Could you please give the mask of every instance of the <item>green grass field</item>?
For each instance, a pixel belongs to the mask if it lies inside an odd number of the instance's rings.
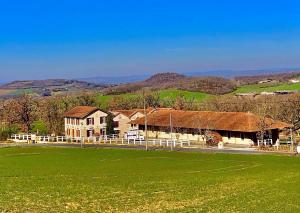
[[[67,211],[74,212],[167,212],[197,212],[201,211],[220,212],[300,212],[300,157],[265,155],[210,154],[158,151],[147,152],[139,150],[59,148],[41,147],[0,148],[0,212],[62,212]]]
[[[272,92],[280,90],[300,90],[300,83],[290,84],[286,83],[282,84],[271,84],[265,83],[267,84],[260,84],[246,85],[238,88],[234,93],[241,93],[256,92],[260,93],[261,92]]]
[[[205,94],[207,93],[198,92],[194,92],[181,90],[173,89],[168,89],[166,90],[161,90],[159,91],[159,95],[161,99],[165,99],[169,98],[171,99],[175,99],[179,96],[182,96],[186,98],[187,99],[193,99],[196,101],[202,101],[208,98],[213,97],[213,95]],[[137,96],[137,94],[133,93],[124,93],[126,94],[116,95],[98,95],[96,99],[99,106],[101,106],[105,107],[108,103],[110,101],[114,98],[113,97],[133,98]]]
[[[161,98],[163,99],[166,98],[176,99],[178,96],[182,96],[186,98],[187,99],[193,99],[197,101],[202,101],[208,98],[213,96],[206,93],[198,92],[196,92],[186,91],[174,89],[170,89],[168,90],[163,90],[159,91],[160,97]]]

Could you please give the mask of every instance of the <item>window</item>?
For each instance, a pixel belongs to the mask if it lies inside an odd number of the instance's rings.
[[[105,117],[100,117],[100,124],[101,124],[105,123],[105,119],[106,121]]]
[[[119,127],[119,122],[118,121],[114,121],[114,127]]]
[[[76,130],[76,137],[80,137],[80,130]]]
[[[76,120],[76,125],[79,125],[79,121],[81,120],[77,119]]]
[[[231,139],[231,132],[226,133],[228,134],[228,139]]]
[[[67,129],[67,135],[70,136],[70,129]]]
[[[87,118],[87,125],[94,125],[94,118]]]
[[[92,137],[94,134],[94,130],[87,130],[87,137]]]

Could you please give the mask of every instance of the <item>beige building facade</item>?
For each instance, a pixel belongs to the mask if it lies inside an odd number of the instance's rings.
[[[71,138],[77,138],[97,136],[106,135],[106,130],[107,122],[106,124],[107,113],[103,112],[99,109],[95,107],[81,106],[77,107],[76,107],[65,113],[64,117],[65,127],[65,136]]]
[[[144,109],[133,109],[131,110],[117,110],[113,112],[112,112],[115,116],[113,120],[114,122],[114,129],[119,136],[123,138],[127,132],[131,130],[132,129],[131,126],[130,122],[140,118],[143,118],[144,116]],[[150,108],[146,110],[146,113],[149,114],[155,110],[151,108]]]

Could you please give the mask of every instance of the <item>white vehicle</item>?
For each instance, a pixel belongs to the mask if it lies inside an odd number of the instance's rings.
[[[125,139],[134,140],[143,140],[145,139],[143,135],[140,135],[139,131],[130,131],[126,133],[125,133],[124,137]]]

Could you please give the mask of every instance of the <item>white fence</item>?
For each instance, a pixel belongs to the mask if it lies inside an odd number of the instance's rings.
[[[69,143],[71,142],[84,144],[85,143],[101,144],[100,143],[106,144],[141,145],[146,145],[153,146],[174,147],[178,147],[191,146],[191,142],[187,140],[164,139],[150,139],[146,142],[145,140],[141,139],[129,139],[119,138],[118,135],[106,135],[102,136],[84,137],[77,137],[55,136],[37,136],[22,134],[14,134],[10,136],[10,140],[15,142],[30,143]]]

